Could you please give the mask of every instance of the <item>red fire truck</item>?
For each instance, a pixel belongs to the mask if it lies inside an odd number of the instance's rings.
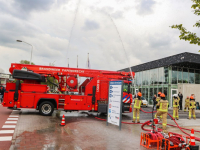
[[[109,85],[109,81],[116,80],[122,80],[124,83],[124,87],[123,100],[122,111],[132,111],[131,105],[132,101],[132,94],[130,93],[131,77],[131,73],[127,72],[110,71],[87,69],[74,68],[60,67],[48,66],[32,65],[12,63],[9,70],[12,75],[15,80],[16,78],[16,83],[6,83],[6,91],[4,95],[4,99],[2,105],[11,109],[29,108],[33,108],[39,110],[40,114],[45,115],[51,115],[55,109],[63,110],[68,111],[75,111],[82,110],[99,112],[103,113],[107,113],[108,95]],[[48,77],[54,77],[58,82],[59,84],[51,83],[58,87],[56,93],[48,93],[48,89],[47,85],[40,83],[48,81]],[[79,85],[77,80],[81,77],[85,77],[85,80]],[[132,74],[134,77],[134,72]]]

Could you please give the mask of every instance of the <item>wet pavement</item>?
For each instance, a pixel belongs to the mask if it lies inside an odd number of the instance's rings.
[[[56,112],[54,112],[52,116],[41,116],[38,111],[34,110],[27,110],[25,109],[21,111],[17,126],[14,134],[12,144],[10,150],[34,150],[38,149],[49,150],[130,150],[135,150],[139,149],[142,150],[146,149],[140,146],[140,135],[142,131],[141,125],[136,125],[122,124],[122,128],[120,132],[118,127],[110,124],[107,127],[105,121],[101,121],[94,118],[95,117],[93,113],[88,114],[86,113],[68,113],[61,112],[60,117],[64,113],[65,115],[66,126],[60,126],[61,118],[56,117]],[[182,126],[187,126],[190,128],[200,129],[200,123],[198,118],[196,121],[192,120],[186,125],[187,119],[182,119],[177,122]],[[153,116],[150,114],[145,114],[141,113],[141,122],[144,122]],[[123,121],[131,122],[132,116],[128,113],[123,115]],[[168,128],[171,130],[180,132],[179,129],[173,128]],[[145,112],[151,110],[151,108],[144,108]],[[106,115],[100,115],[99,118],[106,118]],[[172,120],[169,119],[168,122],[174,124]],[[198,133],[197,136],[200,136]]]

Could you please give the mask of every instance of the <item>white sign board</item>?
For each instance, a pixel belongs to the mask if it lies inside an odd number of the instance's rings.
[[[7,74],[0,74],[0,78],[9,78],[9,75]]]
[[[110,81],[109,84],[109,90],[108,94],[109,92],[108,99],[108,109],[107,118],[107,122],[121,127],[122,105],[122,99],[123,93],[122,89],[123,83],[122,81]]]

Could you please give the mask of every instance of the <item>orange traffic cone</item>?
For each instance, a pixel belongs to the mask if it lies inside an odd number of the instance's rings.
[[[195,146],[195,140],[194,133],[194,129],[192,129],[191,132],[190,140],[190,144],[191,146]]]
[[[190,150],[198,150],[199,149],[199,145],[196,145],[195,142],[194,129],[191,130],[190,143],[190,147],[189,145]]]
[[[62,120],[60,125],[63,126],[65,126],[65,116],[63,114]]]

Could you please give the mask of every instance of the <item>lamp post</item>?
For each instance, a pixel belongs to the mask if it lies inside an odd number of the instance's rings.
[[[31,55],[30,64],[31,66],[32,54],[33,46],[30,44],[26,42],[19,40],[15,40],[18,42],[23,42],[31,46],[32,47],[31,50]]]

